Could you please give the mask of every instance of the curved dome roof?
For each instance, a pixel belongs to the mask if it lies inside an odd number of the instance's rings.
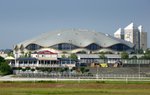
[[[67,30],[62,30],[49,32],[34,38],[33,39],[27,40],[18,44],[19,48],[22,44],[25,47],[30,44],[35,44],[39,45],[43,47],[48,47],[61,43],[70,43],[77,46],[81,47],[85,47],[93,43],[94,43],[102,47],[109,47],[116,44],[123,44],[129,46],[131,49],[134,45],[132,43],[119,39],[118,39],[107,34],[102,33],[93,31],[77,29],[71,29]]]

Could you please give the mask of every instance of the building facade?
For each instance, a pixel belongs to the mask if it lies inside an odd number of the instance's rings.
[[[124,33],[122,29],[120,28],[114,33],[114,37],[121,39],[124,39]]]
[[[147,48],[147,32],[144,32],[143,27],[141,25],[138,27],[140,34],[140,48],[144,50],[148,49]]]
[[[124,40],[128,41],[134,44],[136,49],[140,49],[140,36],[139,31],[137,27],[136,28],[132,22],[131,24],[130,24],[126,27],[124,29]]]
[[[138,28],[135,24],[134,26],[134,23],[132,23],[130,24],[123,29],[119,28],[114,34],[114,37],[121,39],[125,39],[123,40],[133,43],[135,45],[135,49],[138,50],[140,49],[145,50],[147,49],[147,32],[145,32],[143,31],[143,27],[140,25]]]
[[[116,39],[116,38],[107,34],[102,33],[93,31],[77,29],[71,29],[67,30],[62,30],[49,32],[34,38],[27,40],[16,45],[15,44],[14,50],[14,54],[18,55],[16,56],[18,57],[26,53],[32,52],[31,53],[42,51],[44,50],[48,50],[52,52],[60,54],[61,53],[79,53],[84,52],[88,54],[94,53],[105,52],[109,52],[116,53],[124,51],[131,52],[134,50],[134,45],[131,43],[120,39]]]

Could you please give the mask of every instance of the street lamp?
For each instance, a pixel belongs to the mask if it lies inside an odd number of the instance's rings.
[[[97,71],[96,69],[97,72],[96,75],[97,80],[99,78],[98,71],[98,65],[96,64]]]
[[[69,40],[69,45],[70,43],[69,47],[70,45],[70,65],[71,63],[71,51],[72,47],[71,49],[72,40]]]
[[[140,75],[141,68],[140,68],[140,62],[138,61],[138,65],[139,65],[138,67],[139,67],[138,71],[139,70],[139,79],[140,79],[141,75]],[[138,60],[138,59],[137,59]]]
[[[70,52],[70,59],[69,57],[70,62],[70,66],[71,66],[71,47],[72,43],[71,45],[72,41],[73,40],[69,40]],[[71,77],[70,67],[69,69],[69,77]]]

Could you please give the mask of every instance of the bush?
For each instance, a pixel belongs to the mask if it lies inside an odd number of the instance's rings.
[[[126,52],[122,52],[121,54],[121,58],[124,59],[128,59],[129,58],[129,54]]]
[[[8,64],[3,57],[0,57],[0,75],[4,75],[11,74],[12,73],[12,69],[11,68]]]
[[[8,62],[2,62],[0,65],[0,69],[1,75],[5,75],[10,74],[12,73],[12,69],[11,68],[7,63]]]

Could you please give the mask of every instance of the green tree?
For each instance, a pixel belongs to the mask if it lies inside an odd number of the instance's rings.
[[[22,71],[25,72],[26,70],[26,68],[22,68]]]
[[[15,57],[14,56],[13,52],[10,52],[6,54],[9,56]]]
[[[132,56],[131,59],[137,59],[137,56],[135,55],[136,56]]]
[[[64,71],[68,72],[66,71],[69,71],[69,69],[70,68],[66,67],[65,66]]]
[[[99,55],[99,58],[102,59],[106,59],[107,58],[104,53],[103,53]]]
[[[128,59],[129,58],[129,54],[126,52],[122,52],[121,54],[121,58],[124,59]]]
[[[30,67],[26,67],[26,70],[30,70],[31,68]]]
[[[11,74],[12,73],[12,69],[11,68],[7,63],[6,60],[5,62],[1,62],[0,67],[0,74],[3,75]]]
[[[150,50],[148,48],[142,57],[139,58],[142,59],[150,59]]]
[[[76,52],[79,54],[86,54],[88,52],[81,50],[83,51]]]
[[[89,69],[84,68],[86,67],[81,67],[80,70],[82,74],[90,71],[89,70]]]
[[[31,53],[32,54],[30,50],[28,53],[28,57],[31,57]]]
[[[28,53],[25,53],[23,57],[28,57]]]
[[[77,60],[78,59],[77,55],[73,53],[74,54],[72,54],[68,57],[74,60]]]
[[[104,53],[101,53],[99,56],[99,58],[103,60],[104,64],[105,63],[107,58]]]
[[[82,73],[82,75],[85,71],[85,68],[83,67],[81,67],[80,70]]]
[[[143,54],[143,52],[144,54],[143,49],[139,49],[138,52],[138,54]]]
[[[2,75],[6,75],[12,73],[12,69],[11,68],[8,64],[7,61],[6,62],[4,58],[0,56],[0,74]]]
[[[68,58],[64,55],[60,56],[63,58]]]
[[[0,63],[3,62],[5,62],[5,59],[4,58],[0,56]]]

